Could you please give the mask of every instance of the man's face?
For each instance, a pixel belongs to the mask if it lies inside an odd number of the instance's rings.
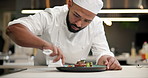
[[[84,9],[73,3],[71,6],[68,6],[69,8],[68,23],[68,27],[69,31],[76,33],[77,32],[83,29],[90,24],[93,19],[96,15],[89,11]]]

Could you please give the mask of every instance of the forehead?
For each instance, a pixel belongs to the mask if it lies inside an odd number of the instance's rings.
[[[97,15],[85,9],[74,3],[73,4],[72,10],[76,12],[82,16],[87,18],[92,19]]]

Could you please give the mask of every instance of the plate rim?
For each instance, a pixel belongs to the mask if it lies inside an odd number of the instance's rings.
[[[101,65],[101,67],[56,67],[56,69],[60,70],[58,71],[71,72],[94,72],[105,71],[106,70],[106,66],[105,65]]]

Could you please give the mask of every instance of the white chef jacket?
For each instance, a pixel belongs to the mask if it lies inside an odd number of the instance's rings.
[[[66,18],[68,11],[68,6],[66,5],[63,6],[59,6],[52,8],[48,8],[43,11],[40,12],[35,14],[36,15],[31,15],[27,17],[20,18],[11,22],[9,22],[9,26],[10,25],[18,23],[22,24],[28,28],[32,32],[36,35],[40,35],[40,37],[48,42],[60,47],[65,57],[65,62],[68,63],[74,64],[79,60],[87,58],[88,55],[90,51],[90,48],[96,58],[96,62],[102,55],[109,55],[114,56],[112,52],[110,52],[108,44],[106,39],[103,25],[101,20],[97,15],[88,26],[82,30],[76,33],[73,33],[69,31],[67,27]],[[35,65],[45,65],[45,56],[40,49],[38,53],[37,51],[37,54],[35,58]]]

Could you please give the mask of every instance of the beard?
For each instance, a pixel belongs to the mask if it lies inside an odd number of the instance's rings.
[[[86,27],[81,28],[83,27],[79,27],[75,24],[70,23],[69,19],[69,15],[68,14],[66,19],[68,30],[71,32],[76,33],[85,28]],[[78,30],[73,29],[72,26],[76,27]]]

